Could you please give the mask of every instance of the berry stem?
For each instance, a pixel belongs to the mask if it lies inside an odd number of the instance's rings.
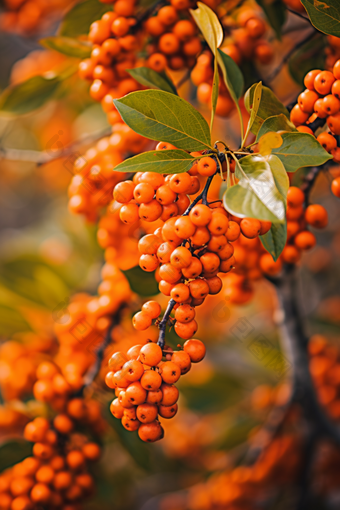
[[[168,305],[161,322],[159,324],[159,337],[157,343],[162,349],[164,348],[165,344],[165,334],[166,326],[170,317],[170,315],[176,303],[173,299],[170,299]]]

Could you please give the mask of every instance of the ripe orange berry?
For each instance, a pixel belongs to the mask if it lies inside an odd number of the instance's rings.
[[[314,105],[317,100],[319,99],[319,95],[314,91],[310,90],[307,89],[299,95],[298,100],[298,104],[301,110],[305,113],[313,113],[314,109]]]
[[[183,323],[187,323],[191,321],[195,318],[195,309],[191,306],[188,304],[182,304],[176,309],[175,314],[175,319],[180,322]]]
[[[155,421],[147,424],[143,424],[139,427],[138,432],[140,439],[146,442],[154,442],[163,438],[164,436],[164,431],[162,427],[158,421]]]
[[[131,359],[125,363],[122,369],[122,372],[127,381],[132,382],[139,381],[142,376],[144,372],[144,368],[141,362],[140,361]]]
[[[160,388],[160,387],[162,383],[162,379],[159,373],[153,370],[146,370],[143,374],[140,381],[143,388],[148,391],[154,391]]]
[[[140,353],[140,359],[142,363],[147,365],[150,366],[157,366],[160,361],[162,360],[162,356],[163,356],[161,347],[159,345],[152,343],[148,343],[141,348]]]
[[[302,125],[300,126],[298,126],[297,129],[299,132],[310,134],[314,136],[314,132],[309,127]]]
[[[282,267],[282,263],[280,259],[279,259],[275,262],[272,257],[269,253],[266,253],[261,256],[260,261],[260,267],[263,273],[271,276],[275,276],[276,275],[281,271]]]
[[[120,404],[118,398],[117,398],[113,400],[110,405],[110,411],[113,416],[118,419],[120,419],[122,418],[124,413],[124,409]]]
[[[327,124],[329,128],[334,135],[340,135],[340,111],[339,113],[332,115],[328,116],[327,120]]]
[[[196,321],[192,319],[192,321],[185,323],[180,322],[176,321],[174,329],[179,337],[186,340],[187,339],[191,337],[197,332],[198,326]]]
[[[152,185],[148,183],[139,183],[134,189],[133,195],[137,203],[141,204],[144,203],[149,203],[154,197],[154,190]]]
[[[250,239],[252,239],[257,238],[261,231],[261,225],[260,221],[252,218],[245,218],[241,220],[240,225],[241,231],[244,236]]]
[[[306,74],[306,75],[304,79],[304,83],[305,87],[309,90],[315,90],[314,87],[314,81],[316,77],[321,71],[319,70],[313,70]]]
[[[314,111],[318,118],[325,118],[327,117],[327,113],[324,109],[324,106],[323,99],[321,98],[317,100],[314,105]]]
[[[294,240],[295,245],[298,249],[303,250],[308,250],[314,247],[316,243],[315,235],[308,231],[302,231],[297,234]]]
[[[294,186],[290,186],[287,193],[287,204],[291,207],[297,207],[301,206],[304,202],[305,198],[303,191],[299,188]]]
[[[74,427],[74,423],[67,415],[63,414],[58,414],[54,419],[53,424],[55,429],[62,434],[68,434],[72,431]]]
[[[335,138],[331,134],[326,132],[322,132],[317,138],[317,141],[324,147],[327,152],[329,152],[337,147],[337,142]]]
[[[189,20],[187,20],[183,19],[183,20],[178,21],[173,28],[173,32],[181,41],[185,42],[189,40],[194,36],[196,32],[196,28],[194,24]]]
[[[146,203],[142,203],[139,208],[139,217],[143,220],[150,222],[156,221],[161,215],[163,210],[161,205],[160,204],[156,199],[152,199],[150,202]]]
[[[178,405],[176,404],[171,405],[173,406],[169,406],[159,405],[158,407],[158,411],[161,417],[168,419],[173,418],[176,414],[178,410]]]
[[[328,115],[332,115],[338,113],[340,109],[340,103],[339,99],[334,96],[333,94],[329,94],[323,98],[323,107],[326,112]]]
[[[295,264],[299,261],[301,256],[299,251],[296,247],[291,245],[286,245],[288,246],[285,246],[282,252],[282,258],[285,263],[291,264]]]
[[[192,363],[196,363],[202,361],[205,356],[206,352],[206,349],[204,345],[200,340],[194,339],[190,339],[185,342],[183,346],[184,351],[188,354],[190,358]]]
[[[217,212],[213,214],[207,228],[213,235],[221,235],[226,233],[228,229],[229,223],[229,222],[228,218],[224,215]]]
[[[218,294],[222,288],[222,280],[217,276],[215,276],[211,278],[207,278],[207,280],[206,280],[209,287],[209,294],[212,295]]]
[[[92,461],[97,461],[100,457],[101,453],[101,449],[98,444],[97,444],[93,442],[89,442],[82,447],[82,451],[86,459]]]
[[[35,475],[36,481],[43,483],[50,484],[54,478],[55,474],[54,470],[48,465],[44,465],[46,466],[41,466],[37,471]]]
[[[159,270],[159,274],[161,279],[164,280],[169,283],[174,284],[178,282],[181,278],[182,274],[180,270],[171,265],[171,264],[167,263],[162,265]]]
[[[180,367],[173,362],[171,361],[166,361],[161,365],[160,370],[160,374],[164,383],[169,384],[174,384],[179,379],[181,374],[181,370]]]
[[[172,191],[179,194],[180,193],[188,193],[186,192],[190,189],[191,183],[191,176],[187,173],[184,173],[180,174],[175,174],[171,176],[169,183],[169,185]]]
[[[200,257],[200,260],[202,264],[204,271],[208,273],[212,273],[216,271],[218,268],[220,264],[220,260],[217,254],[211,252],[207,252]],[[195,295],[191,294],[196,298],[201,298],[206,296],[200,295]],[[201,289],[203,288],[207,288],[202,282],[200,285]],[[198,285],[191,286],[192,281],[190,284],[190,290]]]
[[[322,206],[318,204],[313,204],[315,205],[309,205],[306,210],[305,213],[305,218],[306,222],[316,228],[324,228],[327,226],[328,222],[328,215],[326,209]]]
[[[49,487],[45,484],[41,483],[37,483],[32,489],[31,493],[30,494],[31,499],[36,503],[47,504],[51,496],[51,491]]]
[[[121,421],[122,424],[125,429],[131,431],[131,432],[134,431],[138,430],[140,424],[139,420],[127,417],[128,416],[123,416],[122,420]]]
[[[182,239],[187,239],[192,236],[193,236],[196,230],[195,226],[191,221],[189,217],[189,216],[182,216],[175,220],[175,232],[178,237]]]
[[[172,289],[170,294],[172,299],[177,302],[180,303],[186,302],[189,299],[190,295],[189,287],[182,283],[180,283],[175,285]]]
[[[334,98],[340,99],[340,80],[338,79],[333,83],[332,88],[332,95],[336,97]]]
[[[200,159],[199,158],[197,165],[198,173],[203,176],[211,176],[215,174],[217,169],[217,165],[215,160],[211,157],[205,157]]]
[[[308,119],[309,118],[309,114],[302,111],[299,105],[297,103],[292,109],[290,113],[290,117],[291,123],[292,121],[295,126],[299,126],[300,124],[304,124]]]
[[[193,298],[197,298],[200,299],[204,298],[208,295],[209,291],[209,287],[206,281],[202,279],[196,279],[191,281],[190,281],[189,285],[190,293]],[[205,255],[209,255],[211,254],[207,254]],[[214,255],[216,254],[212,254],[210,255]]]
[[[156,405],[154,404],[147,403],[143,403],[137,407],[136,414],[138,420],[142,423],[150,423],[155,421],[153,420],[156,420],[158,413],[158,409]]]
[[[328,71],[322,71],[315,77],[314,84],[314,88],[318,93],[322,95],[326,95],[330,93],[331,91],[332,86],[335,80],[335,78],[332,72]]]
[[[161,36],[158,43],[159,49],[160,51],[166,55],[173,55],[177,53],[179,51],[180,47],[180,42],[178,38],[175,34],[171,33],[166,33],[162,35]]]
[[[166,6],[162,7],[161,7],[158,12],[158,17],[161,23],[168,26],[169,25],[173,25],[178,19],[178,14],[176,10],[173,6],[169,5]]]
[[[189,217],[192,223],[196,226],[204,226],[208,225],[212,218],[212,214],[210,208],[207,206],[203,204],[197,204],[197,205],[193,207],[189,214]]]
[[[133,323],[134,328],[138,330],[138,331],[142,331],[145,330],[150,327],[152,323],[152,319],[149,315],[144,312],[140,311],[142,312],[137,312],[134,316],[132,321]]]
[[[337,178],[332,181],[332,183],[331,188],[332,192],[336,197],[340,198],[340,177]]]
[[[188,279],[195,278],[197,278],[201,273],[203,269],[202,263],[201,262],[198,258],[194,257],[193,256],[191,264],[186,268],[183,268],[182,271],[183,276]]]
[[[51,445],[38,442],[34,444],[33,449],[33,455],[39,459],[43,460],[47,460],[48,459],[53,455],[54,451]]]
[[[176,351],[172,354],[171,361],[173,362],[177,365],[179,366],[182,375],[186,373],[190,370],[191,366],[191,360],[189,354],[184,351]]]
[[[170,259],[170,263],[175,267],[179,269],[181,269],[190,265],[192,261],[192,255],[190,251],[186,247],[182,246],[176,248],[175,249],[171,254]]]
[[[120,210],[120,218],[124,224],[132,224],[138,221],[139,217],[139,208],[137,204],[135,203],[129,203],[123,205]]]
[[[142,307],[142,311],[153,319],[154,319],[158,318],[161,312],[161,308],[160,304],[155,301],[149,301],[145,303],[144,303]]]
[[[228,240],[228,241],[232,242],[238,239],[240,235],[240,228],[238,223],[234,221],[229,221],[228,226],[228,228],[226,232],[226,236]]]

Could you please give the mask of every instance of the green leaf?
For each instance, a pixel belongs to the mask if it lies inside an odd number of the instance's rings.
[[[235,103],[242,97],[244,85],[244,79],[241,71],[237,65],[231,57],[225,53],[220,49],[218,49],[218,61],[224,78],[225,84],[229,92]]]
[[[255,134],[257,134],[261,126],[266,119],[273,116],[281,114],[285,115],[289,120],[289,112],[285,107],[268,87],[262,86],[262,94],[260,104],[253,123],[251,127],[251,131]],[[244,97],[246,110],[251,114],[252,108],[254,101],[254,94],[257,84],[253,84],[247,91]]]
[[[283,165],[275,164],[276,162],[272,161],[276,175],[274,179],[273,170],[269,162],[270,158],[257,155],[243,157],[237,164],[236,169],[236,176],[239,180],[238,184],[228,188],[224,196],[224,205],[229,212],[239,217],[248,217],[275,222],[285,222],[285,197],[281,193],[284,188],[285,172]],[[278,189],[277,183],[279,183],[281,190]]]
[[[326,45],[326,40],[325,35],[315,32],[313,38],[295,51],[288,61],[288,67],[291,77],[302,87],[304,87],[304,76],[310,71],[314,69],[325,69],[326,53],[323,51]]]
[[[131,93],[123,98],[114,100],[115,105],[125,123],[136,132],[152,140],[168,142],[181,149],[192,151],[199,151],[212,148],[211,143],[209,127],[203,116],[185,100],[167,92],[156,90],[146,90]]]
[[[101,18],[104,13],[113,9],[110,5],[101,3],[97,0],[85,0],[84,2],[78,3],[71,8],[65,16],[63,20],[59,31],[59,35],[73,37],[87,34],[89,31],[90,25],[95,21]]]
[[[132,291],[143,297],[156,296],[159,292],[158,285],[155,277],[154,272],[145,272],[138,266],[137,266],[123,272],[129,282]]]
[[[257,83],[259,84],[254,84],[254,89],[252,98],[250,101],[250,93],[248,97],[248,93],[250,89],[246,92],[244,100],[246,105],[246,100],[250,102],[246,106],[250,115],[246,131],[243,138],[242,143],[242,148],[244,145],[248,137],[249,133],[252,129],[260,106],[262,94],[263,87],[261,82]]]
[[[306,133],[294,132],[282,133],[283,144],[278,149],[273,149],[272,154],[275,154],[282,162],[287,172],[294,172],[301,167],[318,166],[333,158],[319,143],[314,136]]]
[[[288,176],[285,168],[281,160],[277,156],[272,153],[266,159],[270,166],[275,183],[276,186],[279,192],[284,199],[285,203],[286,203],[288,189],[290,184]]]
[[[215,12],[209,7],[205,4],[201,2],[197,2],[198,8],[194,10],[190,8],[190,12],[195,21],[197,25],[201,31],[213,54],[216,55],[216,50],[221,44],[223,40],[223,30],[220,22]]]
[[[89,43],[72,38],[68,37],[58,36],[51,36],[43,39],[39,41],[41,45],[47,48],[51,49],[68,56],[83,59],[90,57],[92,49],[92,47]]]
[[[293,123],[290,122],[285,115],[281,114],[267,118],[263,123],[257,134],[256,141],[257,141],[265,134],[269,132],[287,131],[290,132],[297,132],[297,131]]]
[[[275,32],[279,40],[281,40],[281,29],[286,19],[286,15],[285,17],[286,12],[284,4],[281,0],[267,1],[269,0],[256,0],[256,2],[263,10],[266,16],[269,23]]]
[[[177,95],[177,91],[175,86],[169,76],[165,72],[159,73],[147,67],[139,67],[134,69],[127,69],[126,71],[139,83],[149,88],[163,90],[163,91],[172,93]]]
[[[340,37],[340,5],[339,0],[326,0],[322,1],[316,0],[301,0],[301,2],[305,8],[314,27],[318,30],[326,34]]]
[[[20,115],[28,113],[42,106],[53,97],[57,90],[60,83],[60,78],[56,76],[52,78],[48,78],[41,76],[34,76],[26,81],[14,86],[9,87],[3,91],[0,97],[0,111]]]
[[[284,223],[273,223],[270,230],[265,234],[259,237],[263,246],[272,256],[274,261],[276,261],[281,253],[286,243],[287,235],[287,226],[286,222]]]
[[[180,150],[153,150],[155,151],[145,152],[133,157],[127,159],[115,167],[113,171],[128,172],[154,172],[164,174],[170,174],[181,173],[189,171],[195,159],[191,155],[184,151]]]
[[[32,447],[30,443],[24,440],[20,439],[4,441],[0,446],[0,472],[20,462],[32,454]]]

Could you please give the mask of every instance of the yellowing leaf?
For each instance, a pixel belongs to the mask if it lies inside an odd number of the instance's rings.
[[[198,8],[194,10],[191,9],[190,11],[197,25],[201,31],[213,54],[216,55],[216,50],[221,44],[223,40],[223,30],[219,20],[215,12],[209,7],[205,4],[201,2],[197,2]]]
[[[261,137],[259,141],[258,147],[259,149],[259,153],[263,155],[263,156],[267,156],[271,154],[272,150],[273,149],[278,148],[282,145],[283,141],[282,137],[280,134],[273,132],[268,132]]]

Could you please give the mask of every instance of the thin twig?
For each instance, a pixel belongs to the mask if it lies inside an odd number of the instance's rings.
[[[166,326],[170,317],[170,315],[176,303],[173,299],[170,299],[168,305],[161,322],[160,322],[158,326],[159,328],[159,332],[158,345],[163,349],[165,345],[165,336]]]

